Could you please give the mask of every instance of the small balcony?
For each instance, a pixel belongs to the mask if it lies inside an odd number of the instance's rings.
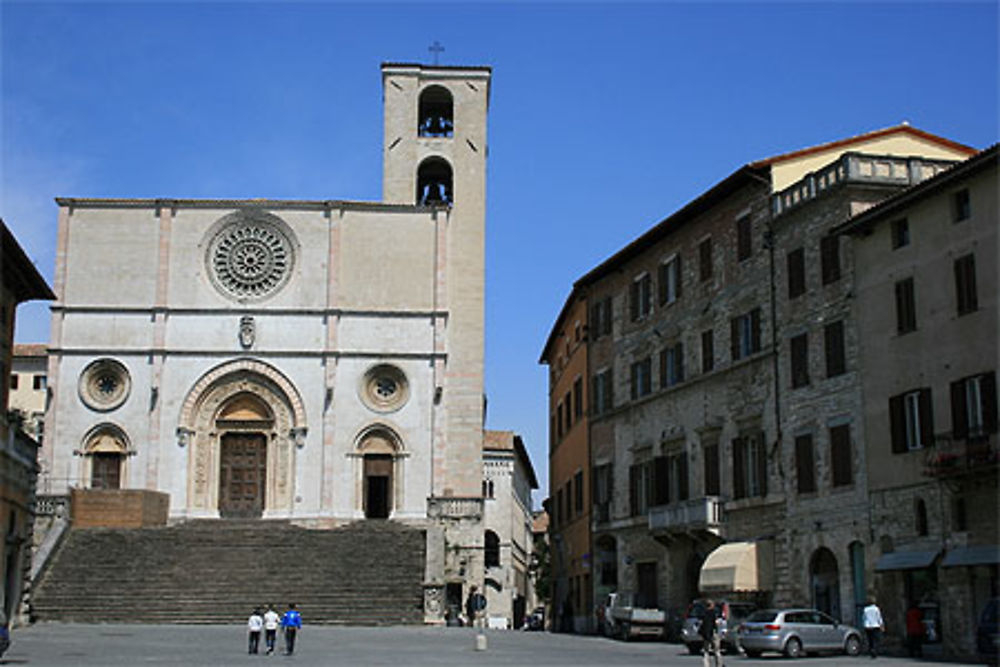
[[[988,472],[995,473],[1000,463],[1000,451],[997,446],[996,435],[985,434],[973,435],[964,440],[951,440],[939,441],[934,448],[929,450],[925,459],[924,472],[925,476],[939,478],[948,478]]]
[[[710,533],[719,537],[722,528],[723,510],[723,500],[717,496],[704,496],[674,503],[650,507],[648,514],[648,526],[651,533],[668,536],[685,535],[697,536],[704,533]]]

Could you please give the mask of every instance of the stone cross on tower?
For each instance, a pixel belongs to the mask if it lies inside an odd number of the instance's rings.
[[[439,64],[439,54],[446,49],[436,40],[428,49],[433,55],[434,61],[435,66]]]

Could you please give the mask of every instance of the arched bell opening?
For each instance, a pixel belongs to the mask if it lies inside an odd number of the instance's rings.
[[[416,200],[420,205],[453,204],[453,172],[450,164],[442,158],[432,157],[423,161],[418,168]]]
[[[454,132],[453,99],[451,93],[444,87],[437,85],[432,85],[424,89],[420,96],[418,118],[418,137],[452,137]]]

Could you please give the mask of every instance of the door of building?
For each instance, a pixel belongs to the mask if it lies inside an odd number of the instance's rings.
[[[91,468],[91,489],[120,489],[121,463],[122,458],[120,454],[111,452],[97,452],[92,455]]]
[[[220,447],[220,472],[219,513],[224,518],[259,518],[263,512],[266,475],[266,438],[264,434],[256,433],[227,433],[222,436]]]
[[[644,562],[637,564],[637,594],[635,604],[638,606],[648,608],[658,608],[657,562]]]
[[[388,518],[391,508],[392,457],[388,455],[380,455],[374,454],[364,456],[364,507],[366,519],[383,519]]]

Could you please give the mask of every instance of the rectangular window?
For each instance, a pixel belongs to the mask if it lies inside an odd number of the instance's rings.
[[[705,495],[719,495],[721,487],[719,457],[719,448],[717,443],[713,442],[703,446],[704,458],[704,473]]]
[[[732,319],[731,324],[731,350],[733,362],[747,357],[760,351],[760,308],[755,308],[750,312]]]
[[[613,470],[612,463],[594,467],[593,482],[594,486],[593,493],[596,518],[597,522],[605,522],[610,520],[610,512],[613,493]]]
[[[659,272],[659,301],[661,305],[672,303],[681,296],[682,277],[681,268],[681,259],[680,255],[675,255],[660,265]]]
[[[822,283],[825,285],[838,281],[841,276],[840,257],[840,241],[839,236],[835,235],[825,236],[821,241],[821,265]]]
[[[838,321],[829,324],[824,327],[824,342],[826,366],[826,377],[831,378],[846,372],[846,365],[844,331],[844,326],[843,321]]]
[[[795,455],[797,478],[797,489],[799,494],[816,492],[815,465],[813,443],[813,437],[807,434],[795,437]]]
[[[978,438],[997,432],[997,400],[995,382],[995,372],[990,372],[973,376],[951,383],[951,391],[953,438],[959,440]]]
[[[892,453],[901,453],[931,446],[933,442],[933,415],[930,389],[924,388],[892,396],[889,400],[889,409],[892,449]]]
[[[570,391],[565,394],[564,403],[565,432],[568,433],[570,430],[573,422],[572,415],[572,392]]]
[[[752,253],[752,238],[751,221],[749,215],[744,215],[736,221],[737,245],[737,257],[738,261],[742,261],[750,257]]]
[[[607,297],[599,301],[591,307],[590,321],[588,328],[589,339],[593,341],[611,333],[611,298]]]
[[[910,235],[908,221],[905,217],[891,222],[891,229],[892,249],[897,249],[909,245],[910,241]]]
[[[574,382],[574,387],[573,391],[574,397],[574,414],[576,421],[583,417],[583,401],[582,378],[576,378]]]
[[[655,505],[662,505],[687,500],[689,496],[688,467],[687,453],[683,451],[679,451],[654,459],[653,501]]]
[[[702,372],[707,373],[714,369],[714,331],[710,329],[702,332],[701,337]]]
[[[561,526],[564,525],[564,509],[565,511],[564,489],[560,488],[557,493],[556,522],[557,526]]]
[[[47,385],[47,375],[33,375],[33,390],[45,390]]]
[[[595,375],[592,382],[592,409],[595,414],[601,414],[611,409],[612,403],[611,370],[605,370]]]
[[[650,464],[647,462],[630,466],[629,474],[630,486],[630,516],[639,516],[647,513],[651,496],[651,476]]]
[[[798,248],[788,253],[787,258],[788,284],[788,298],[793,299],[805,293],[806,289],[806,280],[804,250],[803,248]]]
[[[574,479],[574,492],[575,512],[577,516],[583,513],[584,505],[583,471],[576,471]]]
[[[791,381],[792,388],[796,388],[808,385],[809,379],[808,338],[806,334],[801,334],[790,339]]]
[[[651,376],[651,360],[649,356],[645,358],[633,363],[631,367],[631,395],[633,400],[637,399],[650,394],[652,389]]]
[[[733,483],[734,499],[766,496],[767,490],[767,469],[762,432],[749,435],[741,436],[733,440],[733,470],[734,478]]]
[[[968,219],[971,215],[971,205],[969,192],[968,188],[954,193],[954,221],[959,222]]]
[[[630,315],[632,321],[636,321],[649,315],[651,308],[651,277],[647,274],[643,274],[632,282],[630,293]]]
[[[853,467],[849,423],[829,428],[830,440],[830,449],[832,476],[832,486],[837,487],[852,484],[852,475]]]
[[[557,404],[556,413],[557,439],[561,440],[564,432],[563,405],[562,401]]]
[[[10,390],[17,390],[19,385],[19,375],[15,373],[10,374],[9,386]]]
[[[913,278],[911,277],[895,283],[895,291],[897,326],[897,333],[901,335],[916,330],[916,320],[914,286]]]
[[[711,278],[713,273],[713,263],[712,241],[710,236],[699,243],[699,278],[701,282],[705,282]]]
[[[978,309],[978,298],[977,294],[975,260],[974,254],[969,254],[955,260],[954,264],[957,310],[959,316],[974,312]]]
[[[683,352],[683,344],[679,342],[674,345],[663,349],[660,354],[660,384],[661,388],[671,387],[683,381],[684,377]]]

